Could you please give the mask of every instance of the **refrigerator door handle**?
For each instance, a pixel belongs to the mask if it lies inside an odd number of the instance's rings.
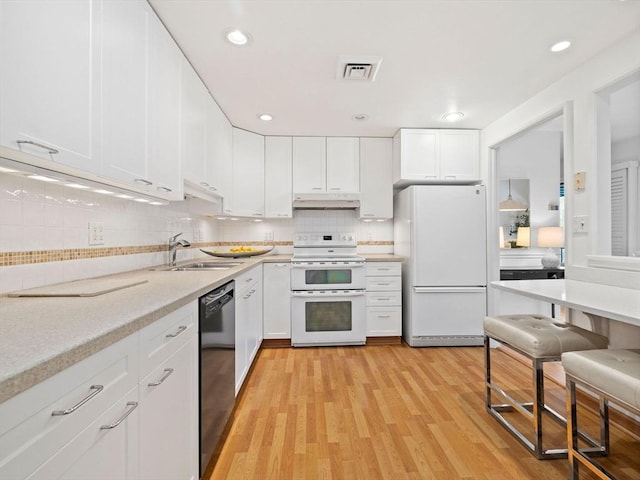
[[[482,286],[473,287],[413,287],[414,293],[480,293],[486,291],[486,287]]]

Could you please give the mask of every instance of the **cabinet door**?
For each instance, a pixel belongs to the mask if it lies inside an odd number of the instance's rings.
[[[265,139],[265,217],[270,218],[292,218],[292,137],[283,137],[267,136]]]
[[[264,217],[264,136],[239,129],[233,128],[233,202],[232,213],[236,215],[254,217]]]
[[[101,130],[102,172],[105,176],[146,185],[151,183],[148,168],[149,155],[147,134],[149,130],[148,113],[149,92],[148,88],[151,9],[147,3],[140,0],[111,0],[102,3],[103,20],[102,25],[102,78],[101,109],[103,113]]]
[[[180,157],[180,72],[182,57],[181,52],[158,18],[152,13],[151,20],[150,85],[150,95],[151,101],[149,105],[150,123],[149,146],[150,152],[149,175],[153,184],[152,191],[171,200],[183,200],[183,186]]]
[[[413,129],[401,130],[400,141],[400,169],[401,179],[408,180],[433,180],[437,179],[439,175],[438,162],[439,141],[437,131],[433,130]]]
[[[0,106],[0,143],[4,146],[22,151],[48,160],[52,160],[90,172],[99,173],[100,165],[92,140],[99,116],[98,87],[99,47],[92,23],[98,23],[100,9],[94,1],[62,0],[53,2],[49,0],[29,1],[0,1]],[[17,141],[31,141],[43,146],[23,143]]]
[[[249,325],[248,316],[248,290],[236,290],[235,309],[235,317],[236,321],[235,336],[236,340],[235,351],[235,394],[238,395],[248,371],[248,365],[247,361],[248,355],[247,341]]]
[[[206,107],[209,95],[201,81],[187,60],[183,58],[181,62],[181,156],[183,167],[183,175],[185,180],[208,187],[209,183],[205,169],[206,147]]]
[[[391,178],[392,172],[392,138],[360,138],[360,218],[376,218],[389,219],[393,217],[393,186]]]
[[[111,480],[116,479],[131,480],[139,478],[138,471],[138,400],[136,387],[119,400],[101,416],[51,457],[37,470],[26,478],[30,480]]]
[[[326,192],[357,193],[360,191],[360,170],[359,166],[360,158],[360,146],[358,138],[346,137],[328,137],[326,140]]]
[[[326,191],[326,141],[325,137],[294,137],[292,142],[293,158],[293,193],[316,193]]]
[[[263,266],[263,335],[265,339],[291,339],[291,318],[290,277],[291,263],[265,263]]]
[[[232,183],[233,167],[233,137],[232,126],[222,111],[210,95],[207,102],[207,113],[206,160],[207,178],[211,181],[210,189],[216,194],[223,198],[224,210],[230,213],[232,209],[232,191],[233,187]]]
[[[196,335],[191,335],[190,340],[172,356],[159,366],[140,382],[139,388],[140,404],[139,414],[140,422],[140,479],[169,480],[181,479],[185,480],[198,478],[198,400],[197,396],[198,390],[197,375],[198,369],[197,354],[198,344]]]
[[[247,351],[248,357],[247,361],[249,368],[254,360],[261,343],[263,336],[263,309],[262,275],[261,271],[257,273],[258,279],[249,292],[250,293],[249,304],[249,331],[247,345]],[[257,267],[261,270],[262,267]]]
[[[480,178],[479,165],[479,132],[476,130],[442,130],[440,133],[440,175],[443,180],[476,180]]]

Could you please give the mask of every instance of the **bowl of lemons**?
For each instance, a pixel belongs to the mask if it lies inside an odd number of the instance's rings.
[[[235,246],[227,248],[222,248],[211,250],[199,249],[205,254],[216,257],[231,258],[247,257],[261,255],[265,254],[273,250],[274,246],[252,246],[242,245],[240,246]]]

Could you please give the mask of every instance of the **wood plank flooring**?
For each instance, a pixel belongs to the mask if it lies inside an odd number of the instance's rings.
[[[239,401],[228,437],[210,480],[243,479],[364,479],[487,479],[496,480],[531,479],[566,480],[568,472],[566,460],[538,461],[486,413],[484,403],[483,348],[411,348],[405,345],[382,346],[262,349]],[[625,478],[640,480],[640,443],[636,438],[614,429],[612,435],[613,455],[610,461],[623,470]],[[531,375],[524,365],[501,352],[497,352],[493,357],[493,373],[501,376],[505,386],[527,393]],[[564,390],[559,386],[547,398],[559,411],[564,412]],[[564,441],[562,429],[558,427],[555,436]]]

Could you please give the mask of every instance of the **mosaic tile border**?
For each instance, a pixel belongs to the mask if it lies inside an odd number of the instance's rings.
[[[53,262],[99,258],[117,256],[163,252],[168,250],[168,245],[129,246],[117,247],[103,247],[68,249],[6,252],[0,252],[0,267]],[[219,242],[191,243],[191,248],[202,248],[235,245],[259,246],[266,242],[252,241],[240,241],[238,242]],[[393,245],[393,241],[361,241],[358,245],[369,246],[378,246]],[[267,242],[269,245],[282,246],[292,246],[292,241]]]

